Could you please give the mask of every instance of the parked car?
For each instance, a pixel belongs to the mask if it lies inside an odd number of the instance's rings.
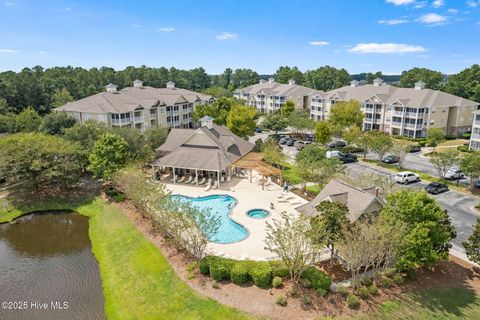
[[[390,155],[385,155],[382,160],[382,162],[389,164],[399,163],[397,162],[399,162],[399,158],[397,156],[389,154]]]
[[[476,187],[474,188],[479,188],[480,190],[480,180],[477,180],[474,185]]]
[[[279,140],[279,142],[281,145],[285,145],[290,138],[286,136],[285,137],[281,137]]]
[[[342,163],[349,163],[356,162],[357,160],[357,156],[353,154],[348,153],[344,153],[340,151],[334,150],[330,151],[327,151],[326,154],[326,158],[332,159],[330,158],[335,158],[339,159]]]
[[[447,185],[440,183],[436,182],[432,182],[425,187],[425,190],[429,193],[433,194],[437,194],[448,191],[449,189]]]
[[[341,140],[335,140],[337,141],[333,141],[327,144],[327,147],[332,148],[339,148],[344,147],[346,146],[346,142]]]
[[[287,146],[294,146],[294,144],[297,140],[293,138],[289,138],[286,143]]]
[[[465,174],[458,168],[452,168],[448,170],[444,178],[448,180],[459,180],[465,178]]]
[[[395,181],[398,183],[407,184],[411,182],[416,182],[420,181],[420,178],[418,174],[412,172],[406,171],[404,172],[400,172],[395,175]]]
[[[255,130],[256,133],[262,133],[262,129],[257,127]]]
[[[313,142],[315,138],[313,134],[307,134],[305,140],[308,141]]]
[[[420,145],[414,145],[410,148],[409,152],[412,153],[420,152],[421,150],[421,149]]]
[[[313,142],[307,141],[297,141],[294,143],[294,147],[298,150],[301,150],[302,149],[307,145],[311,144]]]

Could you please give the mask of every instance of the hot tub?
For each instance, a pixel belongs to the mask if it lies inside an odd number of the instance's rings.
[[[256,219],[262,219],[268,217],[270,214],[270,212],[266,210],[262,209],[252,209],[248,211],[247,212],[246,214],[250,217]]]

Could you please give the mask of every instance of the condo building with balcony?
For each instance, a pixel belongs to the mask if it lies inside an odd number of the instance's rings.
[[[377,78],[372,85],[360,85],[358,81],[352,81],[350,85],[324,93],[319,92],[311,97],[311,117],[315,120],[327,120],[330,109],[336,102],[341,101],[358,100],[362,105],[362,109],[365,115],[362,127],[363,130],[379,130],[395,135],[400,135],[415,138],[425,137],[429,128],[443,128],[447,134],[457,136],[470,131],[474,112],[478,109],[479,103],[462,98],[437,90],[425,89],[425,84],[421,81],[416,83],[414,88],[398,88],[390,85],[384,84],[382,79]]]
[[[155,88],[143,85],[143,81],[135,80],[132,87],[127,87],[121,90],[117,90],[117,86],[113,84],[106,85],[106,91],[69,103],[54,110],[68,113],[81,123],[91,119],[103,122],[112,127],[125,127],[136,128],[142,131],[151,127],[194,128],[194,122],[192,115],[197,105],[213,102],[213,97],[188,90],[175,87],[174,82],[168,82],[165,88]]]
[[[274,78],[269,78],[268,81],[262,79],[258,84],[235,90],[233,94],[234,97],[245,101],[247,105],[254,106],[262,113],[269,112],[278,111],[289,99],[295,103],[295,109],[300,110],[310,110],[311,96],[317,92],[317,90],[296,84],[294,80],[290,80],[287,85],[276,82]]]
[[[472,129],[469,147],[470,147],[471,150],[480,151],[480,111],[476,111],[474,114],[473,119]]]

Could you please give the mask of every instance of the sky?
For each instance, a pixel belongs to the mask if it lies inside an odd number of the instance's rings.
[[[175,67],[181,69],[202,67],[210,74],[222,73],[225,68],[251,68],[261,74],[273,74],[279,66],[296,66],[303,71],[326,65],[347,69],[351,73],[381,71],[385,74],[397,74],[416,66],[429,68],[449,74],[458,72],[480,61],[480,0],[291,0],[203,0],[199,1],[173,0],[152,1],[140,0],[103,1],[99,0],[0,0],[0,71],[15,70],[38,65],[45,67],[73,65],[85,68],[107,66],[122,70],[125,66]]]

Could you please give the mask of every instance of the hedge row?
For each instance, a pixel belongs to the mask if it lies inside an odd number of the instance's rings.
[[[289,277],[289,271],[282,261],[241,261],[213,256],[206,256],[200,262],[199,266],[201,274],[210,275],[215,281],[220,281],[229,280],[236,284],[242,284],[252,280],[258,287],[267,287],[271,285],[272,277]],[[313,267],[309,267],[302,275],[302,278],[307,279],[311,284],[312,288],[319,289],[329,290],[331,283],[331,279],[323,272]]]

